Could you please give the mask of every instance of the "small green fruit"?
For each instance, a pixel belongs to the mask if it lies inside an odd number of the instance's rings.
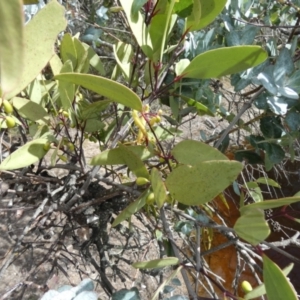
[[[46,151],[49,151],[50,147],[51,147],[49,142],[48,142],[43,145],[43,149]]]
[[[69,117],[69,113],[67,111],[63,111],[62,113],[64,117],[68,118]]]
[[[146,184],[150,182],[149,181],[147,178],[142,177],[138,177],[136,180],[136,182],[137,186],[141,186]]]
[[[248,281],[243,281],[241,284],[241,286],[244,292],[247,293],[251,292],[253,289],[251,285]]]
[[[155,200],[155,197],[153,192],[149,194],[146,200],[146,204],[149,205],[153,205]]]
[[[5,99],[3,101],[3,105],[5,113],[10,114],[13,112],[13,108],[9,101]]]
[[[6,116],[6,122],[7,128],[11,128],[15,127],[16,123],[14,118],[9,116]]]
[[[67,144],[68,149],[72,152],[74,151],[75,147],[73,143],[69,142]]]

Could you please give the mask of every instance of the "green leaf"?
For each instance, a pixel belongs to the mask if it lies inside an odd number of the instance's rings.
[[[152,17],[151,22],[149,27],[149,31],[151,38],[152,43],[153,55],[152,60],[155,62],[161,62],[165,47],[167,38],[170,31],[176,22],[177,16],[172,14],[173,9],[175,0],[167,1],[169,0],[162,0],[157,3],[155,8],[156,14]]]
[[[87,105],[86,107],[82,108],[80,119],[85,120],[93,118],[99,116],[99,113],[106,109],[107,107],[111,102],[111,100],[101,100]],[[79,106],[80,104],[82,102],[79,102]]]
[[[175,146],[171,152],[176,160],[180,163],[185,164],[194,165],[205,161],[218,160],[228,160],[228,158],[223,154],[215,148],[208,145],[199,141],[190,140],[186,140],[180,142]]]
[[[183,70],[181,74],[183,77],[200,79],[213,78],[224,76],[230,74],[236,73],[253,67],[261,63],[266,60],[267,54],[261,47],[257,46],[235,46],[233,47],[221,48],[208,51],[201,54],[195,57],[191,62],[187,68]]]
[[[149,189],[148,189],[140,195],[138,199],[131,203],[117,216],[112,225],[112,227],[114,227],[118,225],[125,220],[130,218],[130,217],[141,209],[146,204],[146,200],[148,196],[152,191]]]
[[[245,295],[244,298],[245,300],[249,300],[252,299],[257,298],[265,294],[266,294],[265,284],[261,284]],[[283,273],[286,277],[290,273],[294,265],[292,262],[291,264],[290,264],[282,270]]]
[[[185,26],[185,30],[189,30],[190,31],[194,28],[198,27],[200,23],[201,17],[201,0],[195,0],[192,2],[194,2],[191,14],[187,17]]]
[[[131,77],[132,73],[133,64],[132,63],[134,52],[132,46],[129,44],[121,42],[119,42],[113,46],[114,53],[117,63],[121,69],[127,81]]]
[[[183,100],[188,104],[188,106],[196,108],[197,111],[199,115],[205,115],[205,114],[210,116],[214,116],[214,114],[208,107],[197,101],[193,99],[182,95],[183,94],[177,95],[177,94],[173,96],[177,96],[179,97]]]
[[[1,88],[4,95],[12,90],[17,86],[23,67],[23,24],[22,1],[18,0],[11,0],[9,1],[0,1],[0,72],[1,76],[0,83]]]
[[[23,4],[26,5],[38,4],[39,2],[39,0],[23,0]]]
[[[46,123],[49,118],[48,115],[48,112],[40,105],[32,101],[28,100],[24,98],[16,97],[12,98],[12,103],[16,110],[22,115],[26,118],[33,121],[37,121],[42,120]]]
[[[93,75],[85,74],[64,73],[56,76],[55,75],[55,79],[66,82],[70,82],[88,89],[93,91],[110,99],[118,103],[122,104],[138,111],[142,111],[142,103],[138,95],[125,86],[119,83],[109,79],[102,77]]]
[[[63,37],[60,46],[60,55],[62,59],[62,62],[65,63],[69,60],[72,62],[72,66],[74,70],[77,66],[77,55],[74,43],[72,36],[68,33],[66,33]]]
[[[149,174],[148,171],[143,162],[134,152],[130,151],[130,147],[123,146],[121,143],[119,146],[119,148],[121,151],[123,160],[124,158],[125,163],[128,167],[136,176],[137,177],[143,177],[148,179],[149,178]]]
[[[263,257],[263,277],[266,290],[267,296],[269,300],[298,300],[297,294],[293,286],[277,265],[264,254]]]
[[[12,170],[22,168],[30,165],[33,164],[43,158],[47,152],[44,148],[45,143],[47,143],[49,139],[44,138],[40,138],[27,143],[21,147],[19,148],[11,154],[2,162],[0,166],[0,170]]]
[[[281,188],[281,187],[277,182],[272,179],[265,177],[261,177],[255,180],[258,183],[265,184],[269,186],[278,187],[276,188]]]
[[[197,164],[193,166],[182,165],[173,170],[166,180],[166,185],[173,198],[186,205],[200,205],[210,201],[219,194],[234,181],[243,168],[241,163],[234,161],[223,161],[208,161]]]
[[[139,10],[136,15],[132,15],[132,11],[131,11],[134,0],[120,0],[121,5],[123,8],[127,18],[127,20],[129,24],[133,34],[136,39],[137,42],[147,57],[151,58],[152,56],[152,45],[149,33],[148,34],[148,29],[145,22],[144,23],[144,18]]]
[[[253,198],[254,202],[259,202],[263,201],[263,196],[260,188],[257,183],[258,182],[248,182],[247,181],[246,186],[251,197]]]
[[[165,185],[161,177],[159,170],[155,168],[154,167],[151,171],[151,184],[154,194],[156,203],[159,209],[162,207],[166,199],[167,194]]]
[[[192,13],[194,4],[194,0],[182,0],[177,2],[176,2],[174,6],[174,13],[175,13],[181,18],[185,18],[189,16]]]
[[[61,81],[59,81],[58,86],[59,95],[61,102],[61,104],[64,110],[67,110],[72,107],[72,103],[75,95],[75,85],[69,82]],[[62,74],[70,72],[73,72],[73,64],[71,60],[67,60],[62,67],[62,68],[60,72]]]
[[[106,150],[95,156],[94,156],[90,162],[91,165],[115,165],[126,164],[125,160],[122,155],[123,148],[118,147],[114,149]],[[128,146],[129,150],[135,154],[140,160],[145,160],[153,156],[153,155],[146,147],[142,146]]]
[[[257,210],[246,211],[248,212],[243,213],[241,217],[237,220],[234,226],[234,229],[240,238],[241,238],[253,245],[257,245],[263,241],[268,237],[270,233],[270,229],[264,217],[264,212],[260,210],[256,209]]]
[[[131,9],[131,15],[135,16],[133,17],[136,18],[137,18],[138,13],[145,3],[149,1],[147,0],[133,0],[132,6]]]
[[[212,22],[214,21],[216,17],[220,14],[224,7],[225,7],[227,0],[208,0],[210,1],[204,0],[200,0],[201,12],[201,17],[199,22],[195,22],[197,19],[193,22],[188,18],[186,28],[189,28],[191,25],[190,31],[200,30],[201,29],[207,26]]]
[[[247,210],[257,209],[261,209],[265,210],[267,209],[271,209],[287,205],[298,202],[300,201],[300,196],[293,196],[295,197],[278,198],[280,199],[273,200],[269,200],[261,202],[259,202],[247,205],[240,208],[241,213],[243,213]]]
[[[24,40],[23,44],[24,58],[22,72],[20,72],[20,79],[19,83],[7,96],[7,98],[11,98],[20,92],[32,81],[33,81],[46,65],[54,54],[54,44],[58,34],[64,30],[67,24],[65,17],[65,11],[63,6],[56,1],[52,1],[42,8],[24,28]],[[53,16],[55,16],[55,22],[53,22]]]
[[[158,268],[162,268],[167,266],[176,265],[179,263],[179,259],[176,257],[166,257],[168,258],[159,259],[143,262],[137,262],[132,264],[133,267],[139,269],[149,269]]]

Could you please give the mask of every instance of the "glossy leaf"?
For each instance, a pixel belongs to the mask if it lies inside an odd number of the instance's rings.
[[[203,79],[208,78],[216,78],[227,75],[239,72],[255,66],[265,61],[267,57],[267,53],[259,46],[237,46],[233,47],[222,48],[216,49],[205,52],[195,57],[191,62],[187,68],[183,70],[181,75],[184,77],[191,78]]]
[[[294,203],[296,203],[300,201],[300,196],[295,196],[297,197],[291,197],[281,198],[274,200],[269,200],[261,202],[251,204],[244,206],[240,209],[241,213],[243,213],[248,210],[257,209],[261,209],[265,210],[267,209],[271,209],[287,205]]]
[[[159,171],[155,168],[154,167],[151,171],[151,183],[152,189],[154,193],[156,203],[159,209],[160,208],[163,206],[163,205],[166,199],[167,194],[165,185],[162,179]]]
[[[257,210],[250,210],[243,213],[241,217],[235,222],[234,228],[239,237],[243,239],[253,245],[257,245],[263,241],[268,237],[270,233],[270,229],[267,222],[264,217],[264,212],[260,210],[256,209]]]
[[[267,296],[269,300],[287,300],[285,299],[293,300],[298,300],[297,294],[293,286],[277,265],[264,254],[263,257],[263,277]]]
[[[26,167],[30,165],[35,163],[45,156],[47,152],[44,148],[45,142],[46,144],[48,140],[45,138],[40,138],[27,143],[21,147],[19,148],[11,154],[2,162],[0,166],[0,170],[12,170],[21,168]]]
[[[110,99],[118,103],[122,104],[138,111],[142,111],[142,103],[138,95],[125,86],[119,83],[109,79],[102,77],[93,75],[85,74],[63,73],[65,74],[60,74],[54,77],[57,80],[76,84],[93,91]]]
[[[32,101],[28,100],[24,98],[16,97],[15,96],[12,100],[13,105],[18,112],[19,113],[30,120],[35,121],[43,120],[45,122],[49,119],[48,114],[48,112],[40,105]]]
[[[215,19],[221,12],[225,6],[227,0],[209,0],[211,1],[204,0],[200,0],[200,7],[201,5],[200,14],[200,21],[196,23],[198,15],[197,13],[195,16],[193,22],[188,17],[187,21],[186,28],[190,28],[189,31],[192,31],[199,30],[205,27],[215,20]],[[194,1],[194,6],[199,1]]]
[[[125,160],[122,155],[122,149],[124,149],[119,147],[114,149],[106,150],[95,156],[94,156],[90,162],[91,165],[113,165],[126,164]],[[142,146],[128,146],[129,150],[135,154],[139,159],[144,160],[145,160],[153,156],[153,155],[146,147]]]
[[[194,27],[195,28],[199,26],[201,18],[201,0],[196,0],[192,1],[194,2],[192,9],[192,11],[188,17],[187,17],[185,26],[185,30],[187,30],[192,31]]]
[[[186,205],[200,205],[210,201],[219,194],[234,181],[243,168],[241,163],[233,161],[223,161],[208,161],[196,164],[192,166],[182,165],[173,170],[166,180],[166,185],[170,193],[174,199]]]
[[[149,261],[141,262],[137,262],[132,264],[133,267],[139,269],[145,269],[162,268],[168,266],[176,265],[179,263],[179,259],[176,257],[168,257],[166,258],[153,260]]]
[[[23,45],[24,57],[24,65],[21,72],[19,84],[7,95],[9,99],[23,90],[30,82],[36,78],[52,57],[54,54],[54,44],[58,34],[64,30],[67,24],[65,17],[65,12],[63,6],[56,1],[52,1],[42,8],[24,28],[24,41]],[[53,16],[55,16],[55,22],[53,22]]]
[[[176,1],[174,7],[174,13],[179,14],[177,15],[181,18],[185,18],[189,16],[192,13],[194,4],[194,0],[187,0],[183,1]]]
[[[0,72],[1,76],[0,83],[3,95],[10,91],[17,86],[23,67],[23,27],[22,0],[11,0],[9,1],[0,1]]]
[[[215,148],[211,146],[199,141],[190,140],[186,140],[180,142],[175,146],[171,152],[176,160],[180,163],[184,164],[193,165],[203,162],[207,161],[218,160],[228,160],[228,158],[223,154]]]
[[[115,219],[112,225],[112,227],[114,227],[118,225],[122,222],[128,219],[134,214],[140,210],[146,204],[146,200],[148,196],[152,191],[149,189],[148,189],[140,195],[138,199],[128,205]]]
[[[131,15],[138,17],[137,16],[137,15],[140,10],[143,6],[148,0],[133,0],[132,6],[131,9]]]

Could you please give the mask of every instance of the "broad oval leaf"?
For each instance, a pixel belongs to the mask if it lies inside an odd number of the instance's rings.
[[[26,118],[33,121],[37,121],[42,120],[45,122],[49,119],[48,114],[48,112],[40,105],[34,102],[27,99],[18,97],[14,97],[12,100],[14,106],[18,112]]]
[[[285,299],[292,300],[298,300],[297,294],[293,286],[288,279],[283,273],[281,269],[271,260],[264,254],[263,257],[263,277],[266,290],[268,299],[271,300]]]
[[[22,168],[30,165],[35,163],[45,156],[47,152],[44,148],[45,143],[49,141],[45,138],[40,138],[27,143],[15,151],[11,154],[2,162],[0,166],[0,170],[12,170]]]
[[[124,164],[126,163],[122,155],[123,148],[114,148],[116,149],[112,149],[106,150],[95,156],[94,156],[90,162],[91,165],[115,165]],[[144,160],[145,160],[153,156],[153,154],[146,147],[142,146],[128,146],[129,150],[135,154],[139,159]]]
[[[17,84],[21,74],[23,67],[23,24],[22,1],[18,0],[11,0],[9,1],[0,1],[0,70],[1,78],[0,83],[3,95],[11,91]]]
[[[55,80],[56,79],[60,81],[70,82],[74,84],[79,85],[83,87],[93,91],[110,99],[118,103],[122,104],[138,111],[142,111],[142,103],[138,95],[125,86],[115,81],[103,77],[92,75],[86,74],[64,73],[55,76]]]
[[[243,239],[251,244],[255,246],[262,242],[268,237],[270,233],[270,229],[264,217],[263,211],[256,209],[258,210],[253,210],[249,211],[241,216],[235,223],[234,228],[239,237]]]
[[[186,140],[180,142],[175,146],[171,152],[176,160],[180,163],[185,164],[194,165],[205,161],[220,160],[228,160],[228,158],[218,150],[211,146],[199,141],[190,140]]]
[[[11,98],[23,90],[29,83],[35,79],[49,61],[54,54],[54,44],[58,34],[64,30],[67,24],[64,14],[65,12],[63,6],[56,1],[52,1],[42,8],[24,28],[24,42],[23,46],[24,56],[23,64],[24,64],[20,77],[19,83],[12,91],[7,94],[7,99]],[[53,22],[53,16],[55,16],[55,22]]]
[[[215,19],[221,12],[225,6],[227,0],[208,0],[210,1],[204,0],[200,0],[201,12],[201,17],[199,22],[191,22],[188,17],[187,22],[187,28],[190,27],[188,31],[192,31],[199,30],[207,26],[212,22],[215,20]]]
[[[179,263],[179,259],[176,257],[166,257],[168,258],[159,259],[143,262],[137,262],[132,264],[133,267],[139,269],[147,269],[160,268],[173,265],[177,265]]]
[[[218,161],[208,161],[199,163],[193,166],[185,165],[180,166],[173,170],[166,180],[166,185],[173,198],[186,205],[200,205],[210,201],[219,194],[234,181],[243,168],[241,163],[234,161],[226,161],[220,160]]]
[[[255,66],[265,61],[267,57],[267,53],[259,46],[235,46],[233,47],[221,48],[208,51],[201,54],[194,58],[191,62],[188,67],[183,70],[181,74],[183,77],[192,78],[202,79],[211,78],[215,78],[239,72]]]

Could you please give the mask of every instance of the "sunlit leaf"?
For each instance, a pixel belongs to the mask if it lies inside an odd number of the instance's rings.
[[[116,226],[125,220],[130,218],[130,217],[141,209],[146,204],[146,200],[151,191],[150,189],[147,189],[140,197],[133,202],[131,203],[117,216],[112,225],[112,227],[115,227]]]
[[[149,261],[141,262],[137,262],[132,264],[133,267],[139,269],[149,269],[158,268],[162,268],[167,266],[176,265],[179,263],[179,259],[176,257],[168,257],[166,258],[153,260]]]
[[[91,165],[115,165],[124,164],[126,163],[122,155],[122,148],[116,148],[114,149],[106,150],[93,157],[91,161],[90,162]],[[128,146],[128,147],[132,153],[133,152],[139,159],[144,160],[145,160],[153,156],[153,155],[146,147],[142,146]]]
[[[18,113],[19,113],[30,120],[35,121],[43,120],[45,122],[48,118],[49,120],[48,113],[41,105],[40,105],[32,101],[28,100],[24,98],[16,97],[15,96],[12,100],[13,106],[17,109]]]
[[[188,30],[192,31],[199,30],[205,27],[215,20],[215,19],[221,12],[225,6],[227,0],[209,0],[211,1],[204,0],[200,0],[200,7],[201,5],[200,14],[200,18],[199,22],[195,22],[197,19],[197,13],[194,18],[193,23],[188,17],[187,25],[186,23],[186,28],[191,28]],[[197,0],[198,3],[199,0]]]
[[[67,24],[65,17],[65,12],[63,6],[56,1],[51,1],[42,9],[34,17],[24,28],[24,41],[23,45],[24,57],[24,66],[21,73],[19,83],[12,91],[8,93],[7,97],[10,98],[22,91],[30,82],[36,78],[52,57],[54,54],[54,44],[58,34],[64,30]],[[53,16],[55,16],[55,22],[53,22]]]
[[[200,205],[210,201],[219,194],[234,181],[243,168],[241,163],[234,161],[208,161],[196,164],[192,166],[186,165],[182,165],[173,170],[166,180],[166,185],[170,193],[174,199],[186,205]]]
[[[267,57],[267,53],[259,46],[236,46],[234,47],[229,47],[216,49],[205,52],[195,57],[188,66],[187,68],[182,71],[182,77],[203,79],[208,78],[216,78],[230,74],[236,73],[253,67],[265,61]]]
[[[283,300],[287,299],[292,300],[298,300],[297,294],[293,286],[277,265],[264,254],[263,257],[263,276],[266,292],[269,300],[277,300],[281,299]]]
[[[139,111],[142,111],[142,103],[138,95],[125,86],[115,81],[103,77],[92,75],[86,74],[65,73],[55,76],[56,80],[73,83],[81,86],[93,91],[114,101]]]
[[[281,198],[274,200],[269,200],[261,202],[259,202],[247,205],[242,207],[240,210],[243,214],[246,210],[259,209],[263,209],[263,210],[275,208],[287,205],[294,203],[296,203],[300,201],[300,196],[294,196],[296,197],[291,197]]]
[[[163,205],[166,199],[167,194],[165,185],[162,179],[159,171],[155,168],[154,167],[151,171],[151,184],[154,194],[156,203],[159,209],[160,208],[163,206]]]
[[[264,217],[264,212],[260,210],[256,209],[257,210],[246,211],[248,212],[243,213],[241,217],[235,222],[234,228],[239,237],[243,239],[253,245],[257,245],[263,241],[268,237],[270,233],[270,229],[267,222]]]
[[[8,1],[0,1],[0,73],[1,75],[0,80],[0,84],[3,94],[6,94],[15,88],[20,78],[23,67],[23,24],[22,1],[18,0],[12,0]]]
[[[265,284],[261,284],[245,295],[244,298],[245,300],[249,300],[252,299],[257,298],[265,294],[266,294]],[[282,272],[286,277],[290,273],[293,268],[294,264],[292,263],[290,264],[282,270]]]
[[[0,166],[0,170],[12,170],[25,167],[35,163],[45,156],[44,155],[48,152],[44,149],[44,145],[47,143],[48,139],[44,138],[40,138],[27,143],[21,147],[19,148],[11,154],[2,162]]]
[[[172,153],[174,157],[179,163],[193,165],[206,161],[217,160],[228,160],[228,158],[218,150],[211,146],[199,141],[189,140],[185,140],[180,142],[172,149]]]
[[[254,180],[258,183],[265,184],[266,184],[266,185],[275,187],[279,188],[281,187],[277,182],[270,178],[265,177],[261,177],[257,179]]]

